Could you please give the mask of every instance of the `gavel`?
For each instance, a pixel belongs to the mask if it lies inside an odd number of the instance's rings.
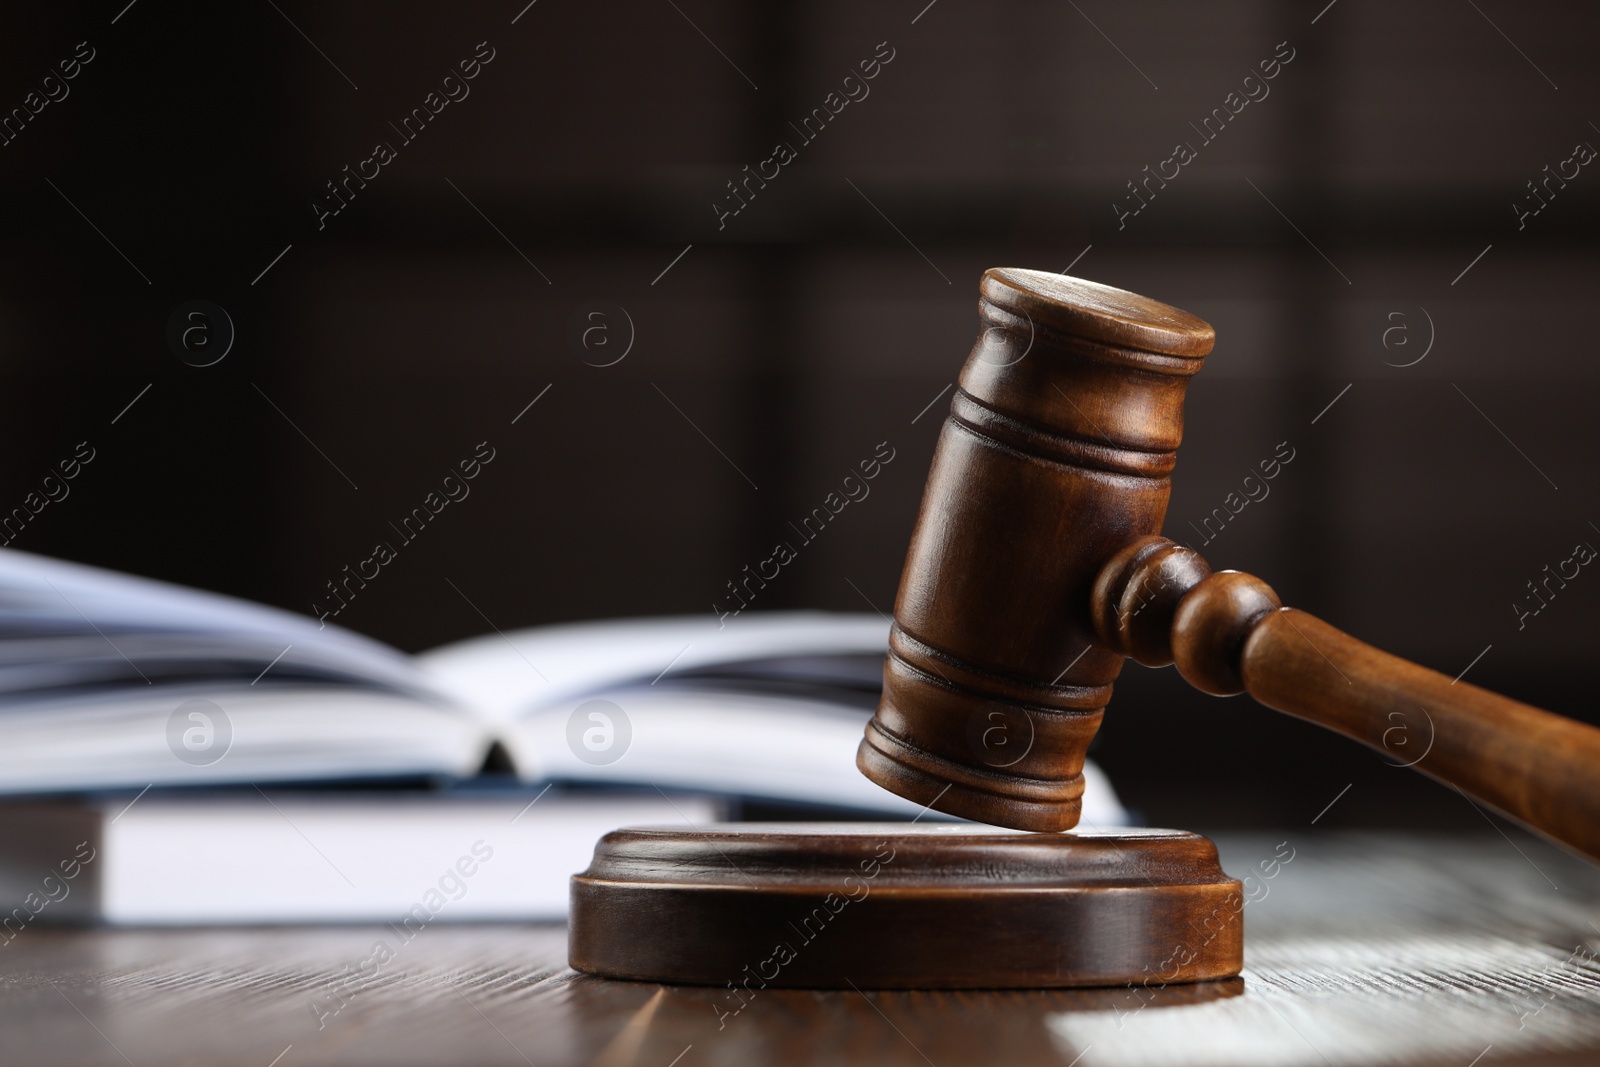
[[[1237,570],[1214,572],[1197,552],[1159,536],[1179,444],[1186,387],[1215,343],[1213,327],[1191,314],[1129,292],[1058,274],[1007,268],[987,270],[980,285],[981,332],[964,367],[940,435],[897,597],[880,705],[857,752],[858,768],[883,787],[934,810],[1017,830],[1063,831],[1079,822],[1086,749],[1098,728],[1125,657],[1153,667],[1172,665],[1194,687],[1219,697],[1247,692],[1262,704],[1345,734],[1593,858],[1600,859],[1600,730],[1460,682],[1366,645],[1304,611],[1284,607],[1266,582]]]
[[[619,829],[599,841],[589,869],[573,878],[568,957],[576,970],[614,978],[713,985],[719,1026],[770,985],[818,988],[993,988],[1150,985],[1230,979],[1243,968],[1243,883],[1222,871],[1215,846],[1198,833],[1150,828],[1071,831],[1080,820],[1084,759],[1125,659],[1176,669],[1207,694],[1249,693],[1262,703],[1351,736],[1596,859],[1600,854],[1600,730],[1518,703],[1379,651],[1280,601],[1265,582],[1237,571],[1214,572],[1199,554],[1160,536],[1181,432],[1184,391],[1215,342],[1213,328],[1193,315],[1122,290],[1050,273],[995,268],[980,282],[982,331],[963,369],[936,450],[898,593],[880,701],[857,752],[857,766],[873,781],[926,807],[982,823],[744,823]]]

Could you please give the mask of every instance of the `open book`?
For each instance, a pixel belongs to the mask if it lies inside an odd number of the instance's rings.
[[[879,692],[888,621],[877,616],[812,613],[749,614],[723,626],[712,616],[588,623],[486,635],[413,657],[332,625],[235,599],[5,549],[0,551],[0,794],[54,794],[234,783],[347,783],[362,780],[469,779],[486,767],[513,773],[524,782],[624,786],[914,816],[920,808],[870,783],[854,768],[854,752]],[[1101,774],[1090,768],[1084,816],[1102,825],[1121,822],[1121,811]]]
[[[777,816],[943,818],[870,783],[854,766],[854,753],[878,697],[889,622],[874,615],[747,614],[723,626],[712,616],[587,623],[487,635],[414,657],[314,619],[215,595],[0,548],[0,816],[13,831],[0,837],[0,943],[36,923],[180,924],[381,921],[425,922],[560,918],[565,914],[568,876],[586,867],[596,839],[617,826]],[[1098,769],[1086,767],[1085,826],[1121,825],[1127,819]]]

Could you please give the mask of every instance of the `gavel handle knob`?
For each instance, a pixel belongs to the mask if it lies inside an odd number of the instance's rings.
[[[1145,538],[1108,562],[1095,589],[1094,614],[1102,640],[1125,652],[1137,644],[1142,662],[1170,660],[1189,683],[1216,696],[1247,692],[1264,705],[1339,732],[1384,754],[1397,766],[1412,767],[1595,859],[1600,861],[1600,730],[1448,677],[1367,645],[1308,613],[1283,606],[1265,582],[1237,571],[1210,572],[1196,553],[1160,538]]]

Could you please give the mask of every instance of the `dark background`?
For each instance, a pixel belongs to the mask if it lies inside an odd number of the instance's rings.
[[[760,595],[753,608],[889,609],[946,397],[917,418],[953,378],[976,332],[975,283],[990,265],[1063,270],[1172,302],[1216,324],[1218,347],[1194,385],[1167,531],[1180,539],[1285,440],[1296,459],[1205,551],[1215,566],[1246,568],[1338,626],[1453,676],[1481,654],[1468,679],[1591,722],[1598,577],[1585,572],[1519,631],[1512,601],[1596,529],[1594,315],[1600,172],[1589,166],[1519,231],[1512,204],[1581,140],[1600,146],[1596,8],[1580,3],[989,3],[811,4],[662,0],[634,3],[192,3],[114,0],[94,5],[8,6],[0,20],[0,108],[14,108],[83,39],[96,56],[0,155],[5,230],[0,255],[0,511],[18,504],[83,439],[97,458],[16,540],[14,547],[228,592],[303,612],[483,439],[498,451],[494,463],[337,620],[411,650],[500,628],[620,615],[701,612],[883,440],[898,453],[882,477]],[[1172,671],[1125,671],[1095,754],[1153,821],[1190,826],[1305,823],[1350,784],[1320,825],[1486,827],[1464,800],[1345,741],[1252,705],[1191,694]],[[885,40],[895,59],[747,208],[719,231],[712,203]],[[1214,143],[1120,230],[1114,202],[1283,43],[1295,57]],[[196,298],[223,305],[238,328],[234,349],[215,367],[185,366],[164,338],[174,308]],[[625,308],[636,338],[625,360],[601,369],[571,339],[573,318],[597,298]],[[389,130],[483,40],[496,57],[411,145]],[[310,204],[383,139],[400,155],[320,232]]]

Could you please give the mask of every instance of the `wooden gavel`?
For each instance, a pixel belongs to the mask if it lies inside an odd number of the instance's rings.
[[[1079,822],[1084,758],[1126,656],[1153,667],[1173,664],[1189,683],[1216,696],[1247,692],[1263,704],[1345,734],[1472,796],[1592,858],[1600,859],[1600,730],[1505,698],[1382,652],[1281,601],[1263,581],[1235,570],[1214,573],[1199,554],[1158,536],[1167,506],[1187,384],[1215,342],[1212,326],[1186,312],[1124,291],[1053,273],[994,268],[980,282],[982,331],[965,365],[940,436],[899,589],[881,702],[857,754],[858,767],[884,788],[943,812],[1016,829],[1060,832]]]

